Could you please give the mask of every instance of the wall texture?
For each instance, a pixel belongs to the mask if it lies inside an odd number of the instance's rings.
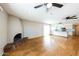
[[[3,10],[4,11],[0,11],[0,55],[4,54],[3,53],[3,49],[4,47],[7,43],[7,15],[5,11]]]
[[[23,21],[23,26],[24,32],[23,30],[24,36],[25,37],[33,38],[36,37],[44,35],[43,34],[43,24],[34,22],[23,20],[22,23]]]
[[[14,16],[9,15],[8,26],[8,43],[13,43],[14,39],[14,36],[19,33],[22,33],[22,25],[20,19]]]

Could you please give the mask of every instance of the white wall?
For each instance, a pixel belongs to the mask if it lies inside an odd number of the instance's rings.
[[[22,21],[23,23],[24,32],[22,33],[24,33],[24,37],[34,38],[35,37],[42,36],[43,34],[43,24],[34,22],[24,20]]]
[[[8,43],[13,43],[14,41],[14,36],[19,33],[23,33],[22,30],[22,25],[20,19],[14,16],[9,15],[8,26]]]
[[[7,15],[5,11],[1,11],[0,9],[0,55],[4,54],[3,53],[3,49],[4,47],[7,43]]]

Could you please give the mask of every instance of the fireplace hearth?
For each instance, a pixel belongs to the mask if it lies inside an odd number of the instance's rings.
[[[16,34],[14,38],[14,42],[16,42],[22,39],[22,35],[23,34],[20,33]]]

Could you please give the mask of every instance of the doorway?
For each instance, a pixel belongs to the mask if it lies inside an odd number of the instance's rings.
[[[79,36],[79,24],[75,25],[74,26],[75,31],[74,34],[75,36]]]

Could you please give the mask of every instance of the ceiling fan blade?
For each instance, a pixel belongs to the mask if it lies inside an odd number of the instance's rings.
[[[35,8],[38,8],[44,5],[42,4],[37,6],[33,7]]]
[[[79,17],[74,16],[70,16],[72,17],[69,16],[65,18],[68,19],[77,19]]]
[[[64,5],[57,3],[52,3],[52,7],[53,6],[60,8]]]

